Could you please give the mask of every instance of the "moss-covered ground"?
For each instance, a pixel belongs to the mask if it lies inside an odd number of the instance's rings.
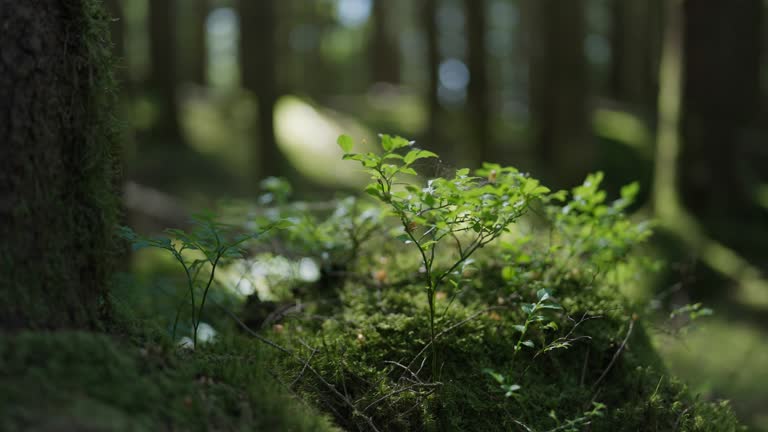
[[[381,293],[352,288],[344,292],[342,312],[314,327],[308,322],[287,322],[282,333],[302,337],[302,343],[296,346],[318,371],[344,395],[342,399],[311,374],[302,375],[301,391],[310,400],[334,414],[341,427],[369,430],[372,424],[380,430],[553,431],[557,430],[624,431],[734,431],[740,428],[727,402],[706,402],[697,399],[666,370],[650,343],[641,320],[634,318],[628,305],[614,295],[595,288],[561,290],[557,297],[566,310],[551,317],[560,330],[534,331],[529,337],[539,346],[567,334],[583,316],[593,317],[579,325],[570,338],[587,337],[570,342],[568,347],[537,355],[535,349],[521,351],[516,359],[513,347],[518,335],[514,326],[525,320],[517,302],[508,299],[489,306],[476,299],[467,305],[454,300],[439,327],[448,330],[438,339],[439,371],[431,371],[429,362],[416,355],[429,341],[425,296],[416,287]],[[486,370],[495,371],[521,387],[508,397]],[[286,377],[298,376],[303,365],[292,362],[283,371]],[[441,309],[448,307],[449,299],[440,300]],[[535,298],[535,293],[522,291],[520,295]]]
[[[263,347],[252,343],[240,343],[234,339],[219,342],[193,353],[177,350],[161,338],[142,336],[117,336],[74,331],[28,332],[2,336],[0,342],[0,429],[10,431],[192,431],[196,430],[329,431],[336,430],[327,418],[292,396],[270,376]]]

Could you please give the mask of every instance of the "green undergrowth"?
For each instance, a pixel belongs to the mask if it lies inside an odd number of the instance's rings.
[[[76,331],[26,332],[3,336],[0,345],[0,388],[4,389],[0,401],[0,429],[42,431],[75,430],[104,431],[213,430],[231,431],[248,430],[335,431],[329,420],[291,395],[270,376],[266,366],[268,359],[263,346],[229,339],[210,344],[196,353],[179,351],[160,338],[128,336],[119,337]]]
[[[566,291],[558,298],[566,312],[552,318],[558,329],[534,331],[530,339],[539,345],[566,335],[583,316],[594,317],[581,323],[571,337],[591,337],[570,342],[568,347],[536,356],[536,350],[522,351],[516,360],[513,348],[518,333],[515,327],[525,318],[515,302],[489,305],[454,303],[441,321],[446,328],[457,327],[438,338],[441,363],[436,373],[417,353],[429,342],[423,294],[418,288],[383,293],[378,297],[364,289],[350,288],[344,293],[344,305],[339,315],[312,329],[307,322],[286,322],[284,333],[303,340],[294,347],[308,358],[322,377],[337,388],[346,398],[337,397],[316,376],[304,373],[299,384],[302,392],[310,401],[334,414],[342,427],[369,430],[371,422],[378,430],[494,430],[549,431],[553,430],[632,431],[737,431],[740,427],[726,402],[704,402],[690,395],[685,386],[670,376],[658,358],[640,321],[635,321],[626,304],[614,295],[595,288]],[[509,397],[487,370],[493,371],[520,387]],[[282,368],[286,378],[299,376],[303,365],[290,361]],[[522,291],[522,296],[536,299],[535,293]],[[448,299],[438,302],[438,306],[447,307]],[[618,349],[631,331],[623,350]],[[569,427],[567,422],[585,418]],[[588,420],[592,428],[584,429]],[[291,336],[283,336],[290,344]]]
[[[180,355],[181,370],[210,377],[248,394],[292,393],[348,431],[521,431],[525,432],[590,431],[654,431],[723,432],[742,430],[728,403],[698,396],[668,372],[651,343],[649,331],[659,328],[660,305],[630,302],[621,295],[661,265],[641,252],[643,243],[651,236],[652,222],[633,219],[627,214],[639,192],[638,184],[626,185],[612,202],[601,186],[603,173],[592,174],[570,191],[552,191],[525,172],[488,163],[479,170],[459,169],[431,179],[418,176],[442,169],[438,156],[402,138],[382,135],[380,153],[353,153],[354,141],[345,135],[338,139],[347,160],[357,163],[373,180],[364,191],[374,199],[340,198],[328,204],[291,202],[289,184],[269,178],[257,205],[239,204],[214,216],[193,219],[191,231],[166,230],[164,236],[144,237],[125,227],[120,233],[138,248],[150,247],[172,257],[179,277],[164,292],[169,301],[165,311],[146,315],[178,343],[196,348]],[[667,315],[678,326],[713,313],[696,304],[678,307]],[[195,337],[202,322],[216,327],[215,339]],[[314,276],[301,276],[292,263],[314,263]],[[275,376],[280,387],[258,388],[265,376]],[[141,295],[123,297],[136,310],[142,310]],[[275,257],[285,260],[281,278],[269,277],[277,268]],[[263,361],[250,364],[251,352],[262,354]],[[140,288],[140,283],[126,285],[128,292]]]

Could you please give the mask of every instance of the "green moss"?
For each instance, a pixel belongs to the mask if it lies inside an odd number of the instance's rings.
[[[329,431],[333,429],[325,418],[286,393],[266,372],[265,363],[267,359],[261,347],[249,341],[231,340],[212,345],[196,353],[176,353],[165,343],[145,337],[140,345],[93,333],[67,331],[51,333],[26,332],[2,337],[0,345],[0,429],[5,430],[107,430],[111,431],[136,430],[252,430]]]
[[[627,343],[609,370],[609,365],[627,334],[632,317],[627,304],[615,295],[591,289],[571,290],[564,288],[559,300],[568,312],[553,317],[560,329],[554,333],[534,329],[529,338],[538,346],[568,332],[573,324],[566,315],[577,318],[586,313],[602,317],[583,323],[575,333],[592,339],[574,342],[570,348],[557,350],[535,357],[533,350],[522,351],[514,360],[513,348],[518,336],[513,326],[525,320],[516,301],[471,318],[483,305],[453,303],[438,327],[444,329],[463,321],[469,321],[439,338],[440,371],[429,371],[431,362],[418,357],[411,368],[428,384],[432,376],[442,384],[435,387],[419,387],[408,373],[391,361],[407,366],[428,340],[428,321],[423,293],[417,287],[381,293],[378,301],[375,294],[362,290],[347,289],[341,314],[315,329],[307,328],[308,323],[285,325],[288,331],[299,336],[317,349],[312,362],[326,380],[343,390],[356,409],[329,391],[313,376],[303,376],[301,391],[317,404],[328,407],[341,425],[349,428],[368,427],[368,417],[381,430],[525,430],[521,423],[535,431],[564,430],[583,430],[579,427],[555,429],[593,409],[592,401],[607,405],[600,416],[592,418],[591,431],[732,431],[741,430],[728,404],[701,401],[691,397],[685,386],[669,376],[651,345],[640,321],[636,321]],[[482,371],[487,368],[500,372],[522,388],[514,395],[507,398],[496,382]],[[285,377],[295,377],[302,365],[289,362],[284,364]],[[444,300],[437,304],[442,311],[449,302]],[[309,357],[312,352],[304,346],[302,355]],[[534,295],[521,289],[522,296]]]

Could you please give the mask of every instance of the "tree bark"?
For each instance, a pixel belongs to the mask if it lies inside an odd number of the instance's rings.
[[[760,74],[762,15],[762,2],[758,0],[735,0],[726,5],[715,0],[687,0],[684,4],[684,77],[682,131],[683,137],[681,185],[686,206],[699,216],[733,215],[748,210],[753,204],[743,173],[745,139],[758,120],[761,93]]]
[[[107,17],[96,6],[101,3],[88,0],[0,0],[0,22],[4,23],[0,37],[0,127],[0,296],[0,328],[7,330],[26,328],[94,328],[107,308],[107,284],[110,273],[116,202],[115,198],[117,154],[109,109],[112,65],[109,59],[109,31]]]
[[[208,52],[207,42],[206,23],[209,11],[209,0],[194,0],[189,4],[185,3],[189,8],[187,21],[184,25],[185,29],[185,57],[184,78],[190,82],[204,87],[207,83],[207,74]]]
[[[374,82],[400,83],[400,58],[398,42],[396,38],[392,33],[388,25],[389,21],[388,6],[391,2],[386,0],[373,0],[373,5],[372,16],[373,26],[369,52],[371,68],[371,80]]]
[[[164,145],[177,146],[184,144],[179,118],[178,97],[177,85],[178,81],[176,53],[177,49],[176,36],[176,0],[149,0],[150,77],[149,87],[157,107],[157,115],[153,130],[156,139]]]
[[[593,168],[595,150],[590,127],[590,112],[588,100],[588,81],[583,42],[585,33],[584,0],[527,0],[526,11],[530,14],[529,55],[529,99],[534,148],[537,163],[544,177],[549,179],[550,183],[560,186],[569,186],[582,181],[586,173]]]
[[[438,39],[437,12],[438,0],[420,0],[420,19],[422,23],[427,50],[427,87],[426,102],[428,114],[425,136],[426,145],[439,151],[446,153],[442,147],[440,142],[439,125],[438,125],[441,109],[438,94],[440,57]]]
[[[124,62],[122,60],[125,56],[125,27],[124,16],[120,1],[121,0],[106,0],[104,3],[110,18],[110,34],[113,45],[113,53],[115,58],[119,60],[121,66]],[[125,70],[122,65],[119,70]]]
[[[611,48],[612,52],[611,73],[611,94],[617,100],[626,103],[649,118],[655,109],[658,90],[658,66],[660,57],[662,4],[657,0],[634,1],[614,0],[612,7],[613,11]]]
[[[240,65],[242,85],[256,95],[258,107],[258,146],[255,146],[255,166],[259,167],[258,178],[264,178],[270,176],[279,176],[283,171],[282,166],[284,162],[276,142],[274,124],[274,108],[278,97],[276,65],[277,59],[275,34],[276,26],[275,1],[266,1],[240,0],[239,4],[241,20],[240,32]]]
[[[472,149],[469,153],[468,163],[472,166],[478,166],[483,162],[488,162],[491,158],[489,149],[491,145],[490,141],[489,124],[490,110],[488,96],[488,82],[486,62],[486,2],[482,0],[464,0],[464,4],[468,42],[468,66],[470,74],[467,97],[473,140],[470,145]]]

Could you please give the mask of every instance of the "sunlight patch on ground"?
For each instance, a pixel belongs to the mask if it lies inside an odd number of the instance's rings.
[[[706,397],[731,399],[734,406],[743,413],[754,413],[754,418],[744,418],[764,432],[768,430],[768,394],[765,390],[768,386],[768,347],[765,343],[765,334],[753,326],[724,320],[713,317],[681,339],[675,339],[665,336],[656,336],[655,342],[671,371],[689,384],[694,392]]]
[[[333,187],[358,187],[366,182],[367,176],[357,168],[355,163],[341,160],[342,152],[335,142],[340,134],[348,134],[356,140],[356,151],[370,150],[370,143],[376,142],[373,134],[350,118],[323,108],[317,108],[296,97],[287,96],[280,99],[275,110],[275,131],[279,146],[289,160],[302,174],[323,185]]]
[[[592,121],[594,129],[598,135],[628,146],[634,150],[642,157],[649,160],[653,158],[653,137],[649,129],[640,118],[630,113],[616,110],[603,109],[599,109],[594,112]]]

